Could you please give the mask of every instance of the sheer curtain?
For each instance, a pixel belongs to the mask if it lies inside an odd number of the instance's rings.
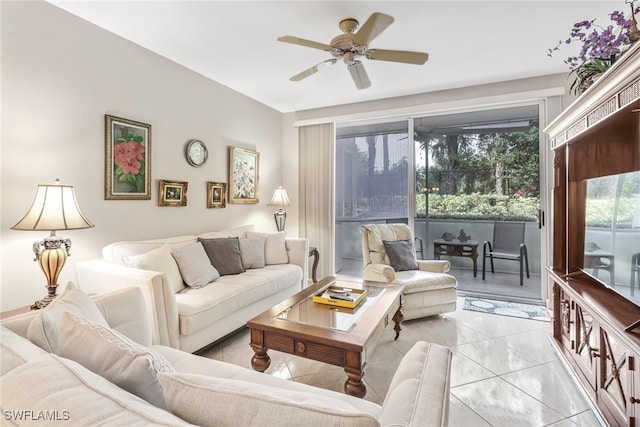
[[[318,125],[304,126],[299,128],[299,199],[300,236],[309,238],[310,246],[316,247],[321,255],[317,273],[318,279],[335,273],[334,229],[335,219],[334,197],[335,133],[335,124],[320,124]]]

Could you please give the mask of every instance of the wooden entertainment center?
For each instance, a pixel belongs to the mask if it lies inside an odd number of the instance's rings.
[[[575,375],[602,418],[612,426],[640,426],[640,374],[640,306],[586,272],[585,263],[585,225],[586,179],[636,171],[640,170],[640,42],[636,44],[544,130],[549,136],[554,154],[553,225],[553,264],[548,269],[553,316],[553,338],[559,352]]]

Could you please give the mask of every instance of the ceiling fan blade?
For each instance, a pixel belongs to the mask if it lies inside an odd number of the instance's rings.
[[[330,51],[333,49],[330,45],[313,41],[292,36],[282,36],[277,38],[277,41],[300,45],[307,47],[309,47],[326,51]]]
[[[420,52],[377,49],[372,49],[367,51],[365,55],[368,59],[407,63],[421,65],[427,61],[429,57],[428,53]]]
[[[371,83],[364,67],[361,61],[355,61],[347,66],[353,79],[357,89],[364,89],[370,87]]]
[[[394,22],[394,17],[382,13],[374,12],[356,33],[353,38],[353,42],[361,46],[366,45],[386,29],[390,24]]]
[[[323,69],[327,68],[336,63],[337,59],[329,59],[331,60],[324,61],[290,78],[291,81],[299,81],[314,74],[319,71]]]

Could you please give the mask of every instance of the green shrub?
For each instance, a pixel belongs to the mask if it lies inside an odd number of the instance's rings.
[[[490,220],[535,221],[540,202],[538,197],[525,197],[511,198],[504,196],[487,195],[476,193],[469,195],[443,195],[429,194],[428,218],[437,219],[467,219]],[[426,194],[418,194],[416,198],[416,211],[419,217],[426,217]]]

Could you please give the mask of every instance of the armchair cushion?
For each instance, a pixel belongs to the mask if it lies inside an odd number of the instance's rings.
[[[363,247],[365,259],[365,264],[369,262],[379,264],[385,264],[390,265],[390,261],[385,249],[383,241],[388,241],[409,240],[413,239],[411,231],[406,224],[371,224],[361,226],[363,237]]]
[[[403,293],[406,295],[412,293],[423,292],[426,290],[432,290],[454,288],[457,286],[457,281],[455,277],[445,273],[437,273],[419,270],[408,270],[406,271],[396,272],[396,278],[395,282],[404,284],[405,286]]]
[[[414,252],[413,252],[411,240],[404,240],[388,241],[384,240],[383,244],[391,265],[395,271],[417,270],[418,268]]]

